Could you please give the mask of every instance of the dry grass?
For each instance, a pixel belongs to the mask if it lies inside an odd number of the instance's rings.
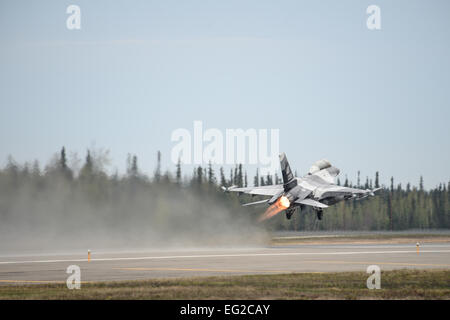
[[[329,244],[404,244],[408,243],[413,244],[418,243],[446,243],[450,242],[450,236],[435,234],[437,235],[429,234],[391,234],[393,235],[385,234],[371,234],[367,235],[354,235],[336,236],[310,237],[306,236],[302,237],[276,237],[271,240],[272,245],[306,244],[320,244],[324,245]]]
[[[180,279],[108,282],[102,282],[83,284],[81,290],[68,290],[64,284],[47,284],[0,286],[0,299],[152,299],[302,299],[450,299],[450,270],[396,270],[382,272],[381,290],[370,290],[366,288],[367,274],[362,272],[349,272],[314,274],[309,273],[297,274],[262,275],[218,277],[208,277]]]

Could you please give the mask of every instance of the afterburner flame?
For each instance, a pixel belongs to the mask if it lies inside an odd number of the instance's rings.
[[[260,222],[268,219],[274,216],[280,212],[290,207],[290,202],[288,198],[286,196],[282,196],[273,204],[272,204],[258,220]]]
[[[279,198],[280,202],[280,203],[283,207],[288,208],[290,206],[290,202],[288,198],[285,196],[283,196]]]

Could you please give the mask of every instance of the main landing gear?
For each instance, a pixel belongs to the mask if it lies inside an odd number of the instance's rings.
[[[290,208],[292,209],[287,209],[286,212],[286,217],[289,221],[290,220],[292,216],[295,211],[295,208]]]
[[[316,210],[317,218],[318,220],[322,220],[323,215],[323,211],[322,209],[318,209]]]

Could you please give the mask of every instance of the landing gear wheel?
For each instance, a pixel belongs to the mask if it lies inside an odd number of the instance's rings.
[[[286,213],[286,217],[289,221],[290,220],[292,216],[295,211],[296,210],[287,210]]]
[[[322,220],[323,214],[323,210],[318,210],[317,213],[317,218],[318,220]]]

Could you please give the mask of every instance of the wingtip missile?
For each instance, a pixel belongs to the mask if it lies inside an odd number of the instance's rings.
[[[370,190],[370,194],[371,196],[375,196],[375,193],[380,190],[382,189],[382,187],[378,187],[380,188],[377,188]]]
[[[224,192],[228,192],[237,187],[236,185],[233,185],[229,187],[221,186],[221,188],[223,191]]]

